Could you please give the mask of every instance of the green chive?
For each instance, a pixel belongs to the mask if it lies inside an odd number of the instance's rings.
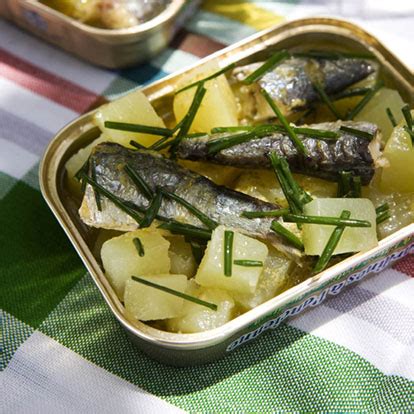
[[[150,150],[158,151],[167,140],[171,138],[170,136],[164,136],[158,140],[149,147],[147,148]]]
[[[255,126],[229,126],[227,127],[219,127],[213,128],[210,132],[211,134],[222,133],[233,132],[246,131],[250,131],[256,128]]]
[[[233,264],[246,267],[263,267],[263,263],[262,261],[250,260],[235,260],[234,259]]]
[[[282,124],[285,128],[287,133],[296,147],[298,151],[302,153],[302,154],[306,154],[307,152],[302,141],[298,138],[296,134],[283,115],[271,97],[264,89],[261,89],[261,92]]]
[[[406,130],[404,131],[408,133],[411,138],[414,144],[414,131],[411,130],[405,125],[404,124],[403,129]]]
[[[145,254],[144,248],[142,243],[140,239],[138,237],[134,237],[132,241],[140,257],[143,257]]]
[[[217,305],[200,299],[195,297],[173,289],[167,287],[159,284],[154,283],[145,279],[135,276],[131,276],[132,280],[153,288],[157,289],[166,293],[168,293],[181,298],[185,300],[190,301],[199,305],[204,306],[214,311],[217,311]]]
[[[395,118],[393,114],[391,109],[388,106],[386,109],[386,113],[393,127],[396,127],[397,125],[396,119]]]
[[[208,217],[208,216],[181,197],[162,188],[160,188],[160,192],[165,196],[184,206],[187,210],[195,216],[204,224],[211,230],[214,230],[218,225],[218,223]]]
[[[232,276],[232,263],[233,245],[234,233],[233,231],[225,230],[224,235],[224,275],[228,277]]]
[[[145,125],[130,123],[119,122],[109,121],[105,121],[104,126],[107,128],[112,129],[132,132],[143,133],[154,135],[158,135],[163,136],[168,135],[172,135],[172,129],[150,126]]]
[[[140,228],[145,228],[150,226],[156,217],[161,206],[162,200],[162,193],[158,190],[155,195],[152,199],[150,203],[140,224]]]
[[[408,104],[406,104],[401,109],[405,119],[408,128],[411,132],[413,129],[413,120],[411,114],[410,108]]]
[[[288,214],[282,217],[284,222],[303,223],[311,224],[328,225],[342,226],[351,227],[357,227],[362,228],[371,227],[371,223],[367,220],[347,219],[343,219],[336,217],[320,216],[302,215],[292,214]]]
[[[95,200],[97,207],[98,211],[102,211],[102,207],[100,193],[94,188],[93,188]],[[92,178],[95,182],[97,181],[96,176],[96,164],[94,159],[92,160],[91,161],[91,174]]]
[[[87,175],[89,171],[90,161],[90,157],[88,157],[80,169],[75,173],[74,177],[80,182],[81,182],[81,193],[84,194],[86,186],[86,181],[82,180],[82,176],[85,175]]]
[[[141,176],[133,167],[128,164],[124,165],[124,170],[129,177],[133,182],[134,184],[147,199],[150,200],[154,197],[155,193],[154,192],[148,185]]]
[[[337,132],[333,131],[324,130],[309,128],[296,127],[292,129],[298,134],[300,134],[314,138],[338,139],[340,135]]]
[[[193,240],[190,240],[189,243],[191,247],[192,253],[196,262],[198,265],[200,264],[204,254],[205,246],[206,245],[201,245],[201,244]]]
[[[338,100],[351,97],[364,95],[372,89],[370,88],[356,88],[352,89],[346,90],[332,96],[331,95],[331,99],[335,101]]]
[[[384,212],[385,211],[389,210],[389,204],[387,203],[385,203],[376,208],[376,213],[377,215]]]
[[[271,225],[271,230],[272,230],[277,234],[285,239],[289,242],[294,246],[300,250],[304,250],[304,246],[302,242],[298,237],[283,226],[278,222],[274,220]]]
[[[138,142],[134,140],[130,140],[130,145],[138,149],[140,149],[147,150],[148,148]]]
[[[282,208],[277,210],[263,211],[245,211],[241,213],[241,216],[244,217],[251,219],[256,218],[277,217],[279,217],[290,213],[290,209],[288,208]]]
[[[382,223],[391,217],[391,215],[389,211],[388,210],[383,212],[382,212],[376,216],[376,224],[378,225]]]
[[[352,181],[352,197],[355,198],[361,198],[362,191],[361,178],[360,176],[353,176]]]
[[[336,118],[337,119],[342,119],[341,115],[338,111],[333,103],[323,88],[319,83],[315,82],[314,84],[313,82],[313,87],[317,92],[319,95],[321,99],[327,106],[332,113]]]
[[[372,89],[371,88],[358,103],[347,115],[345,119],[348,120],[352,120],[366,105],[374,96],[383,85],[383,81],[379,81]]]
[[[191,104],[189,110],[183,119],[182,124],[177,135],[171,143],[170,149],[171,157],[175,159],[177,148],[179,144],[184,137],[188,132],[191,126],[203,99],[206,92],[206,88],[205,88],[203,83],[199,83]]]
[[[334,251],[338,244],[343,233],[346,227],[342,225],[335,228],[330,237],[325,247],[314,268],[313,273],[315,274],[320,272],[324,270],[332,256]],[[343,210],[340,216],[341,219],[348,219],[351,215],[350,211]]]
[[[173,221],[161,224],[158,228],[164,229],[169,231],[173,234],[177,234],[200,240],[211,240],[211,230],[205,229],[190,225]]]
[[[235,63],[233,63],[208,76],[202,79],[192,83],[182,88],[175,92],[176,95],[184,91],[204,83],[221,75],[232,69],[236,66]]]
[[[343,125],[340,127],[340,131],[342,131],[354,136],[365,139],[370,140],[374,139],[373,138],[373,134],[369,133],[370,132],[360,130],[358,129],[347,127]]]
[[[268,59],[257,69],[243,80],[243,83],[249,85],[255,82],[263,76],[268,72],[272,70],[283,61],[291,55],[285,50],[283,50],[278,52],[273,55]]]
[[[104,196],[114,203],[117,207],[123,211],[136,221],[139,225],[141,223],[142,219],[137,210],[133,208],[125,201],[121,199],[100,185],[94,180],[90,177],[85,174],[82,174],[82,180],[86,181],[89,184],[95,189],[96,189]]]
[[[311,50],[306,52],[298,52],[293,54],[294,57],[310,58],[317,59],[335,60],[340,59],[346,58],[351,59],[376,59],[374,55],[365,53],[336,52],[322,51],[315,50]]]
[[[352,173],[348,171],[340,171],[339,175],[338,184],[338,188],[337,197],[346,197],[351,191],[351,187]]]

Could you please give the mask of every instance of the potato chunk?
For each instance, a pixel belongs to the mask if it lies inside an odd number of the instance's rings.
[[[333,198],[329,199],[315,199],[304,206],[304,212],[306,215],[339,217],[343,210],[349,210],[351,214],[350,218],[369,221],[372,227],[366,228],[346,227],[340,240],[333,254],[338,254],[350,252],[357,252],[375,247],[378,243],[376,229],[376,214],[374,206],[370,200],[360,198],[356,199],[346,198]],[[335,227],[335,226],[311,224],[303,224],[303,240],[306,255],[321,255]]]
[[[205,87],[207,91],[203,99],[190,129],[190,132],[210,132],[211,128],[222,126],[231,126],[238,125],[237,108],[235,98],[225,75],[221,75],[205,83]],[[186,115],[189,109],[197,87],[195,87],[179,93],[174,97],[173,108],[176,120],[179,121]],[[214,61],[206,67],[205,66],[189,76],[185,76],[179,83],[177,89],[203,78],[219,70],[218,66]]]
[[[121,98],[100,107],[94,117],[94,121],[101,131],[110,136],[113,141],[125,146],[129,146],[130,140],[135,140],[147,147],[157,141],[161,137],[147,134],[122,131],[106,128],[104,125],[105,121],[112,121],[141,124],[148,126],[165,127],[164,122],[157,114],[146,96],[138,90],[128,94]]]
[[[145,285],[130,279],[126,281],[125,290],[125,308],[128,313],[135,318],[142,321],[159,320],[177,317],[182,311],[183,303],[184,299],[150,286]],[[187,286],[187,277],[184,275],[176,275],[164,274],[162,275],[146,276],[141,278],[156,284],[168,287],[168,288],[185,293]]]
[[[213,232],[212,236],[198,270],[195,278],[196,282],[202,286],[222,289],[244,293],[252,293],[255,291],[259,277],[262,271],[262,267],[246,267],[232,264],[232,275],[228,277],[224,275],[224,233],[226,229],[224,226],[219,226]],[[233,250],[233,260],[255,260],[264,262],[267,256],[268,248],[264,243],[234,231]]]
[[[180,236],[168,236],[167,238],[170,242],[169,255],[171,262],[171,268],[170,272],[173,274],[184,274],[188,277],[192,277],[195,275],[197,268],[197,264],[193,255],[190,244],[184,241],[184,237]]]
[[[232,319],[234,308],[234,302],[231,296],[225,291],[217,289],[213,289],[197,288],[193,281],[193,287],[189,289],[187,293],[208,302],[216,304],[218,307],[216,311],[210,309],[204,306],[193,303],[189,301],[185,301],[183,308],[182,313],[179,317],[171,319],[167,322],[167,327],[170,331],[182,333],[195,333],[205,331],[219,327]],[[191,280],[188,284],[191,285]]]
[[[123,301],[124,297],[125,282],[133,275],[140,276],[167,273],[170,271],[170,259],[168,253],[169,243],[158,231],[145,229],[127,233],[109,240],[104,243],[101,250],[101,257],[106,276],[115,290],[119,298]],[[145,254],[141,257],[138,253],[133,241],[137,236],[143,245]]]

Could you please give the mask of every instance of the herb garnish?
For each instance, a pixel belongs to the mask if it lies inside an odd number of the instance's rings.
[[[148,185],[137,171],[132,167],[128,164],[124,165],[124,170],[133,182],[134,184],[142,193],[148,200],[150,200],[154,197],[155,193],[154,192]]]
[[[289,242],[294,246],[300,250],[304,250],[304,246],[302,242],[298,237],[283,226],[277,221],[275,220],[274,219],[271,225],[271,230],[272,230],[277,234],[285,239]]]
[[[334,101],[342,99],[356,96],[360,96],[364,95],[372,89],[370,88],[353,88],[355,89],[351,89],[345,90],[339,93],[332,95],[331,98]]]
[[[366,105],[374,96],[383,85],[383,81],[379,81],[374,87],[370,89],[358,103],[347,115],[345,119],[348,120],[352,120]]]
[[[166,136],[172,136],[172,130],[167,128],[157,127],[145,125],[130,123],[110,121],[105,121],[104,125],[106,128],[119,130],[131,132],[144,133],[153,135]]]
[[[144,247],[141,241],[138,237],[134,237],[132,241],[140,257],[142,257],[146,254],[145,253]]]
[[[373,134],[369,133],[369,132],[353,128],[342,125],[341,124],[340,130],[354,136],[361,138],[366,139],[371,141],[373,138]]]
[[[301,57],[318,59],[335,60],[344,58],[353,59],[369,59],[371,60],[376,59],[374,55],[365,53],[338,52],[334,52],[317,50],[310,50],[305,52],[297,52],[292,55],[295,57]]]
[[[263,263],[262,261],[250,260],[235,260],[234,259],[233,264],[240,266],[249,267],[263,267]]]
[[[396,119],[395,118],[392,112],[391,108],[387,107],[386,109],[386,113],[393,127],[396,127],[397,125]]]
[[[229,230],[225,230],[224,233],[224,275],[228,277],[232,276],[232,264],[233,246],[234,232]]]
[[[380,224],[386,220],[391,217],[391,215],[389,211],[389,207],[388,203],[386,203],[376,208],[376,223],[377,225]]]
[[[235,63],[233,63],[208,76],[202,79],[192,83],[182,88],[175,92],[176,95],[184,91],[204,83],[217,77],[223,74],[232,69],[236,66]]]
[[[249,85],[256,81],[273,69],[283,61],[291,56],[286,50],[282,50],[277,52],[268,59],[257,69],[245,78],[242,82],[247,85]]]
[[[413,121],[409,105],[407,104],[403,106],[401,110],[404,116],[407,126],[407,127],[411,132],[413,129]]]
[[[129,144],[134,147],[138,149],[147,150],[148,148],[138,142],[134,140],[130,140]]]
[[[170,288],[147,280],[136,276],[131,276],[132,280],[151,287],[162,291],[176,296],[188,301],[190,301],[199,305],[204,306],[212,310],[217,311],[217,305],[200,299],[195,297],[176,290]]]
[[[314,82],[312,85],[318,94],[320,98],[326,105],[332,113],[336,118],[337,119],[341,119],[341,115],[336,108],[334,104],[326,93],[324,89],[318,82]]]
[[[279,217],[290,213],[290,209],[288,208],[282,208],[277,210],[259,211],[243,211],[241,214],[242,217],[245,217],[250,219],[257,218],[275,217]]]
[[[152,199],[150,203],[140,224],[140,228],[142,228],[149,227],[152,223],[153,221],[156,217],[161,206],[162,200],[162,194],[158,189],[155,195]]]
[[[296,214],[288,214],[283,217],[283,222],[315,224],[322,225],[333,225],[338,226],[353,227],[362,228],[371,227],[371,223],[366,220],[348,219],[344,219],[336,217],[324,216],[298,215]]]
[[[169,231],[174,234],[177,234],[201,240],[211,240],[211,230],[202,228],[187,224],[174,221],[169,221],[158,226],[158,228],[164,229]]]
[[[279,120],[285,128],[287,133],[298,150],[300,152],[305,155],[307,152],[302,141],[298,138],[296,134],[283,115],[271,97],[266,90],[262,89],[261,88],[261,92]]]
[[[351,172],[347,171],[340,171],[338,182],[338,186],[337,197],[352,198],[360,198],[362,189],[361,186],[361,176],[353,176]]]
[[[102,211],[102,207],[100,193],[95,189],[97,188],[93,188],[94,195],[96,204],[98,211]],[[95,182],[97,181],[96,176],[96,163],[94,159],[89,162],[93,165],[91,165],[91,174],[92,178]]]
[[[314,274],[318,273],[324,270],[332,256],[333,253],[338,244],[343,233],[345,229],[345,226],[341,225],[335,228],[330,237],[325,247],[314,268],[313,271]],[[343,210],[340,216],[340,219],[349,219],[351,213],[347,210]]]

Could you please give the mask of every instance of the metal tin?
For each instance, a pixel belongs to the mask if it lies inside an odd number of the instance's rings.
[[[336,295],[346,286],[356,282],[370,274],[378,272],[408,254],[414,253],[414,222],[383,240],[372,250],[356,254],[257,307],[247,312],[216,329],[196,334],[179,334],[164,332],[138,321],[129,320],[122,305],[105,277],[100,265],[91,252],[90,237],[65,196],[67,190],[63,179],[65,162],[77,150],[97,137],[100,131],[91,124],[93,111],[76,120],[59,132],[47,149],[41,164],[40,179],[42,194],[67,234],[101,292],[110,309],[129,334],[134,343],[151,357],[167,364],[182,366],[203,363],[222,357],[242,344],[258,337],[265,331],[274,329],[287,318],[319,304],[329,295]],[[158,112],[167,122],[171,116],[171,99],[174,86],[180,77],[213,60],[223,67],[233,62],[245,61],[271,47],[295,47],[308,48],[323,45],[353,51],[373,53],[383,66],[383,73],[386,83],[398,89],[405,100],[414,104],[414,75],[373,37],[355,25],[341,20],[320,18],[310,18],[291,22],[260,33],[244,41],[216,53],[190,68],[153,84],[142,90],[152,102]]]
[[[165,10],[154,18],[137,26],[124,29],[103,29],[86,25],[34,0],[1,0],[0,5],[0,15],[12,21],[50,43],[55,44],[68,51],[92,63],[109,68],[122,68],[143,62],[158,54],[161,50],[165,48],[187,17],[194,13],[201,0],[172,0]]]

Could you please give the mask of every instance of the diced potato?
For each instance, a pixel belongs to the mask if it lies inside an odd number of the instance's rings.
[[[141,321],[159,320],[177,317],[182,311],[184,299],[150,286],[128,279],[125,286],[125,308],[128,314]],[[180,292],[185,293],[187,286],[187,277],[184,275],[178,275],[162,274],[164,275],[145,276],[141,278],[156,284],[161,285]]]
[[[382,172],[380,189],[386,192],[396,192],[407,193],[414,192],[414,152],[412,140],[408,133],[404,130],[402,126],[397,126],[394,130],[384,150],[384,157],[389,161],[389,166],[385,166]]]
[[[240,173],[240,169],[233,167],[220,165],[216,165],[211,163],[205,162],[199,162],[183,160],[179,160],[179,162],[182,166],[195,172],[208,178],[216,184],[221,185],[230,186],[235,180]]]
[[[101,250],[101,257],[106,276],[115,290],[119,298],[123,301],[124,295],[125,282],[133,275],[138,276],[168,273],[170,270],[170,259],[168,254],[169,242],[157,231],[150,229],[144,229],[126,233],[123,235],[109,240],[104,243]],[[145,254],[141,257],[138,253],[133,241],[137,236],[143,245]]]
[[[275,202],[286,208],[287,202],[277,179],[273,171],[267,170],[249,170],[241,174],[237,181],[235,188],[236,190],[269,202]],[[300,174],[293,174],[297,183],[315,198],[326,198],[335,196],[337,191],[337,184],[332,182],[321,179]]]
[[[226,229],[224,226],[219,226],[213,232],[212,236],[198,270],[195,278],[196,282],[205,287],[210,287],[245,293],[252,293],[255,291],[259,277],[262,271],[262,267],[246,267],[232,264],[232,276],[224,276],[224,233]],[[234,231],[233,250],[233,260],[250,260],[265,261],[268,252],[268,248],[264,243]]]
[[[215,127],[238,125],[237,110],[236,102],[232,91],[225,75],[221,75],[205,83],[205,87],[207,91],[203,99],[190,129],[190,132],[208,132]],[[193,87],[174,96],[173,108],[176,120],[179,121],[187,114],[197,88]],[[183,77],[177,86],[177,89],[203,78],[219,70],[217,63],[213,62],[207,66],[209,67],[204,66],[190,76]]]
[[[376,231],[376,214],[374,206],[370,200],[360,198],[356,199],[346,198],[332,198],[328,199],[315,199],[304,206],[304,212],[306,215],[339,217],[343,210],[349,210],[351,214],[350,218],[362,220],[367,220],[371,223],[371,227],[365,228],[346,227],[336,248],[333,254],[338,254],[352,252],[357,252],[375,247],[378,243]],[[303,240],[306,255],[321,255],[335,227],[326,225],[303,224]]]
[[[393,127],[386,113],[386,108],[389,106],[398,124],[403,118],[401,109],[404,105],[404,102],[398,92],[395,90],[387,88],[381,88],[354,119],[356,121],[362,121],[371,122],[378,125],[382,133],[382,142],[385,143],[389,138],[392,132]]]
[[[146,96],[138,90],[128,94],[121,98],[100,107],[94,117],[94,121],[99,128],[106,134],[111,137],[113,141],[125,146],[129,146],[130,140],[135,140],[145,146],[148,146],[159,140],[159,136],[146,134],[122,131],[105,128],[104,125],[105,121],[112,121],[141,124],[148,126],[165,127],[164,122],[157,114]]]
[[[170,272],[173,274],[184,274],[188,277],[192,277],[195,275],[197,268],[197,264],[194,257],[189,243],[185,242],[184,237],[180,236],[168,236],[167,239],[170,242],[169,255],[171,263],[171,268]]]
[[[111,239],[122,235],[123,233],[119,231],[115,230],[107,229],[98,229],[98,234],[92,248],[92,252],[94,256],[94,257],[99,258],[100,256],[102,247],[105,242]]]
[[[258,284],[254,293],[250,294],[233,293],[233,297],[244,309],[249,310],[269,300],[285,290],[289,287],[289,269],[292,263],[292,261],[283,256],[272,247],[269,247],[269,253],[264,265],[263,271],[259,278]]]
[[[182,314],[176,318],[170,319],[167,323],[168,330],[180,333],[195,333],[205,331],[219,327],[232,319],[234,308],[234,302],[231,296],[225,291],[217,289],[193,288],[187,291],[188,294],[195,296],[205,301],[216,304],[218,307],[216,311],[210,309],[206,307],[189,301],[185,301],[183,308]]]

